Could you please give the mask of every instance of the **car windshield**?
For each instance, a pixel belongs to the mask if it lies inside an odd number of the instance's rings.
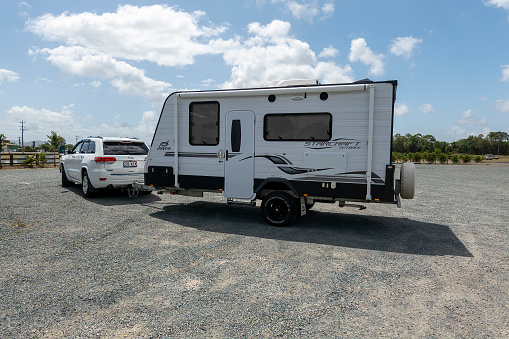
[[[142,142],[103,142],[103,149],[104,155],[147,155],[148,151],[148,147]]]

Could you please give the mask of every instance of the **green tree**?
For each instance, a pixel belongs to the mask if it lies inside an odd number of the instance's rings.
[[[37,157],[36,158],[36,164],[41,167],[45,167],[44,166],[47,162],[47,154],[45,153],[39,153]]]
[[[50,149],[51,147],[52,146],[47,143],[45,143],[41,145],[41,150],[44,152],[48,152]]]
[[[405,135],[406,139],[404,142],[404,151],[408,153],[414,153],[418,151],[418,145],[419,139],[421,136],[421,134],[417,134],[413,136],[409,134],[407,134]]]
[[[50,150],[52,151],[56,151],[60,145],[65,145],[66,143],[65,139],[61,136],[59,136],[56,132],[52,130],[51,133],[51,135],[47,135],[48,139],[48,143],[51,145]]]
[[[464,163],[470,163],[472,159],[472,156],[468,154],[463,154],[462,156],[461,154],[461,159],[463,162]]]
[[[504,141],[509,141],[509,134],[506,132],[491,132],[487,135],[487,139],[491,142],[493,146],[495,146],[497,151],[492,153],[498,154],[501,154],[500,150],[504,148]]]
[[[0,134],[0,151],[2,151],[3,147],[4,140],[6,140],[6,138],[4,134]]]
[[[401,135],[398,132],[393,138],[393,151],[396,152],[401,153],[405,153],[404,142],[405,144],[406,137]]]
[[[444,164],[448,162],[448,155],[445,153],[439,153],[438,155],[438,159],[441,164]]]
[[[451,160],[454,164],[458,164],[460,162],[460,158],[458,154],[452,154],[450,158],[451,158]]]
[[[419,152],[417,152],[413,154],[412,158],[413,162],[418,163],[420,163],[423,158],[423,155]]]

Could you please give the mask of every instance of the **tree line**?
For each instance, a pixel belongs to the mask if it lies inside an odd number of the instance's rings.
[[[481,134],[477,136],[468,136],[467,138],[452,142],[438,141],[433,135],[423,135],[419,133],[414,135],[408,133],[404,135],[396,134],[393,138],[393,152],[402,154],[417,153],[423,154],[424,152],[433,153],[476,155],[492,154],[501,155],[509,155],[509,134],[505,132],[490,132],[485,136]]]

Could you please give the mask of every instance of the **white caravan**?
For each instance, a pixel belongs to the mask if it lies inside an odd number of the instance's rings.
[[[321,85],[315,80],[279,82],[268,88],[175,92],[168,96],[162,109],[145,166],[145,184],[159,191],[199,197],[205,192],[222,193],[229,203],[244,203],[255,205],[256,199],[261,199],[261,211],[264,218],[270,225],[283,226],[290,224],[298,214],[302,215],[317,202],[339,202],[339,206],[352,206],[363,208],[363,202],[399,204],[399,197],[414,198],[414,164],[408,163],[402,166],[401,180],[395,180],[395,169],[391,156],[395,97],[397,81],[372,82],[368,80],[346,84]]]

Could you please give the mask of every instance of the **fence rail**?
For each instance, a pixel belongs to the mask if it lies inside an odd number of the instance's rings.
[[[34,155],[37,157],[41,154],[38,152],[24,152],[26,153],[18,152],[5,152],[0,154],[0,162],[1,166],[23,166],[23,161],[29,156]],[[46,153],[46,165],[52,165],[56,167],[59,163],[59,154],[55,152]]]

